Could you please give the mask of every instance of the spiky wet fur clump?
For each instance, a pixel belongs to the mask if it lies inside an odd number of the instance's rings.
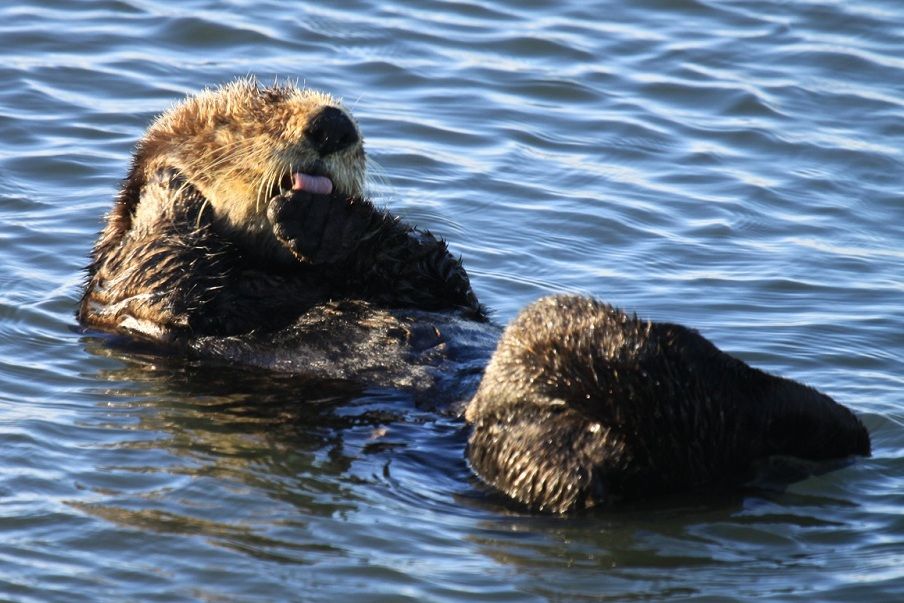
[[[870,453],[869,435],[852,412],[810,387],[757,370],[717,349],[698,333],[679,325],[644,321],[597,301],[580,296],[547,297],[529,306],[506,328],[477,392],[466,408],[466,419],[474,426],[467,453],[471,466],[481,479],[514,499],[533,508],[561,512],[619,500],[689,489],[704,485],[741,479],[754,461],[777,454],[820,460]]]

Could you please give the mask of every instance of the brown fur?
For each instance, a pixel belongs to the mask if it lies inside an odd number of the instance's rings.
[[[497,332],[488,326],[478,338],[455,315],[485,319],[461,263],[450,255],[444,243],[374,208],[364,196],[365,157],[361,140],[329,151],[315,148],[305,134],[322,109],[346,111],[330,96],[289,86],[261,88],[252,80],[244,80],[190,98],[157,119],[137,147],[132,167],[93,252],[78,318],[85,326],[179,344],[201,357],[422,390],[432,396],[441,386],[451,392],[470,382]],[[618,499],[660,493],[736,478],[755,460],[775,453],[822,459],[869,453],[869,434],[850,412],[814,389],[761,372],[719,351],[699,334],[677,325],[649,323],[587,298],[561,297],[544,299],[525,309],[506,331],[465,414],[473,429],[467,452],[471,465],[482,480],[529,507],[560,512]],[[330,196],[287,190],[286,182],[295,170],[328,175],[335,185]]]
[[[484,481],[530,507],[561,512],[616,500],[676,491],[742,478],[755,460],[778,454],[821,460],[870,453],[869,435],[852,412],[810,387],[757,370],[724,353],[694,331],[678,325],[643,321],[592,299],[570,296],[544,298],[523,310],[506,329],[465,416],[473,426],[468,453],[471,466]]]
[[[426,309],[459,309],[479,318],[483,314],[459,261],[449,255],[444,243],[376,209],[364,198],[365,156],[360,132],[353,143],[337,150],[319,151],[305,133],[317,113],[330,107],[353,119],[337,100],[325,94],[288,85],[263,88],[250,78],[192,96],[157,118],[137,146],[132,167],[95,246],[78,318],[84,325],[166,341],[201,335],[233,334],[288,325],[309,308],[332,299],[357,298],[385,307],[412,307]],[[293,171],[328,175],[335,188],[329,196],[289,190]]]
[[[177,104],[154,122],[137,145],[131,169],[95,250],[95,257],[101,257],[130,230],[145,187],[159,170],[170,168],[180,173],[213,208],[216,216],[240,233],[262,237],[273,250],[282,249],[268,235],[269,227],[265,224],[267,203],[273,189],[292,167],[303,170],[318,161],[322,162],[337,188],[349,196],[363,196],[365,161],[363,141],[340,155],[318,158],[304,139],[304,128],[311,115],[324,106],[342,106],[337,100],[319,91],[286,85],[262,89],[254,79],[248,77],[215,89],[208,89]]]

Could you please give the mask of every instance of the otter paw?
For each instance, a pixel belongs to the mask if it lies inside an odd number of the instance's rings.
[[[314,264],[327,264],[343,261],[357,246],[368,227],[371,210],[365,202],[347,199],[333,195],[322,195],[300,190],[293,190],[272,198],[269,203],[267,216],[272,225],[275,236],[301,261]]]
[[[330,198],[323,195],[315,195],[302,191],[289,191],[271,198],[268,207],[267,216],[272,225],[274,233],[278,240],[303,261],[313,261],[320,244],[320,239],[329,209]]]

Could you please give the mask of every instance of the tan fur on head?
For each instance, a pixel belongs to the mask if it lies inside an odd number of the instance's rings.
[[[267,200],[292,171],[306,172],[317,165],[317,171],[329,176],[337,192],[349,196],[363,195],[365,168],[363,144],[360,140],[348,148],[321,158],[304,136],[305,125],[324,107],[338,107],[347,113],[338,100],[328,94],[286,83],[262,88],[254,78],[244,78],[214,89],[208,89],[179,103],[158,118],[140,144],[146,176],[163,167],[176,167],[206,198],[218,216],[235,229],[252,232],[264,226]]]

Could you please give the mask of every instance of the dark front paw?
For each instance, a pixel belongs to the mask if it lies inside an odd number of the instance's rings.
[[[321,245],[321,239],[332,200],[330,196],[313,194],[303,191],[288,191],[272,198],[269,203],[267,215],[277,239],[302,261],[313,262]]]
[[[267,214],[275,235],[300,261],[315,264],[337,263],[348,257],[366,235],[374,211],[368,202],[358,199],[348,199],[335,195],[321,195],[299,190],[293,190],[271,198]]]

